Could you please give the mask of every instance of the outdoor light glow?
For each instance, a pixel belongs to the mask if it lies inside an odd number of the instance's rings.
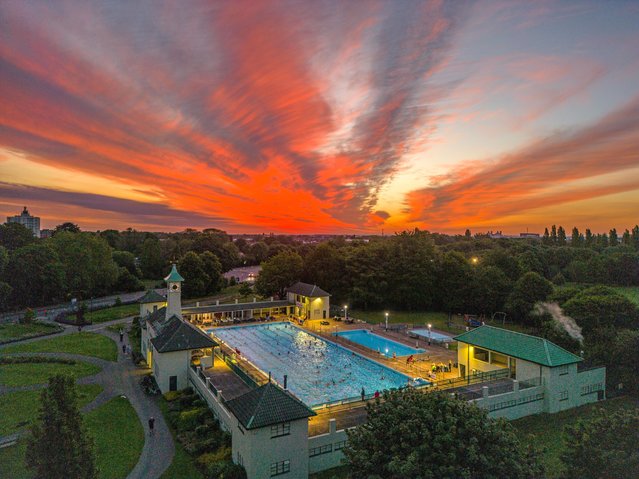
[[[477,257],[473,257],[471,261],[472,261],[473,264],[477,264],[478,263],[478,259]]]

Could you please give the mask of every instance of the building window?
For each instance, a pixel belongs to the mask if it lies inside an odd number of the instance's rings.
[[[568,366],[569,365],[564,365],[559,367],[559,375],[566,375],[569,373]]]
[[[597,383],[595,384],[591,384],[586,386],[582,386],[581,389],[581,394],[582,396],[594,393],[594,392],[603,391],[603,384],[601,383]]]
[[[309,449],[309,457],[313,457],[333,452],[332,451],[332,444],[329,444],[325,445]]]
[[[277,463],[272,463],[270,468],[271,472],[271,477],[272,477],[284,474],[290,472],[290,460],[283,460],[285,461],[275,462]]]
[[[568,391],[566,390],[559,392],[559,401],[563,401],[568,400]]]
[[[271,427],[271,438],[273,438],[290,435],[290,424],[291,423],[288,422],[280,424],[272,426]]]
[[[345,439],[344,441],[340,441],[335,443],[334,446],[334,450],[337,451],[342,450],[346,445],[347,441]]]
[[[495,352],[491,352],[490,357],[490,363],[493,364],[505,367],[509,366],[508,365],[508,357],[502,354],[500,354]]]
[[[485,362],[489,362],[489,351],[481,348],[475,347],[474,348],[473,353],[473,357],[475,360],[479,360]]]

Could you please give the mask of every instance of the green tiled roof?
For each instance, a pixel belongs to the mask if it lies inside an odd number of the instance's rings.
[[[273,383],[270,382],[251,391],[226,402],[226,406],[246,429],[254,429],[310,417],[317,414],[299,400]]]
[[[287,288],[286,287],[286,291],[303,296],[313,298],[330,296],[330,294],[317,286],[302,282],[298,282],[293,285]]]
[[[182,282],[185,280],[184,279],[178,272],[174,263],[172,267],[171,271],[168,276],[164,278],[165,281],[170,282]]]
[[[146,292],[138,301],[140,303],[154,303],[165,302],[166,298],[155,291],[155,290],[151,289]]]
[[[550,367],[554,367],[583,361],[580,357],[566,350],[543,338],[485,325],[454,337],[454,339],[461,342],[487,349],[513,357]]]
[[[172,316],[161,328],[159,334],[150,340],[157,351],[162,353],[176,351],[214,347],[218,344],[196,327],[174,316]]]

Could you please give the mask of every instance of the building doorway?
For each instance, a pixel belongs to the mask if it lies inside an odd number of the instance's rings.
[[[172,391],[177,391],[177,376],[170,376],[169,379],[169,390]]]

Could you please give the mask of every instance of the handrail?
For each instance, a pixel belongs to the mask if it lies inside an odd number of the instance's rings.
[[[476,384],[501,379],[508,378],[510,375],[510,370],[506,368],[487,372],[481,372],[463,377],[439,381],[434,384],[434,387],[439,390],[455,388],[467,385]]]

